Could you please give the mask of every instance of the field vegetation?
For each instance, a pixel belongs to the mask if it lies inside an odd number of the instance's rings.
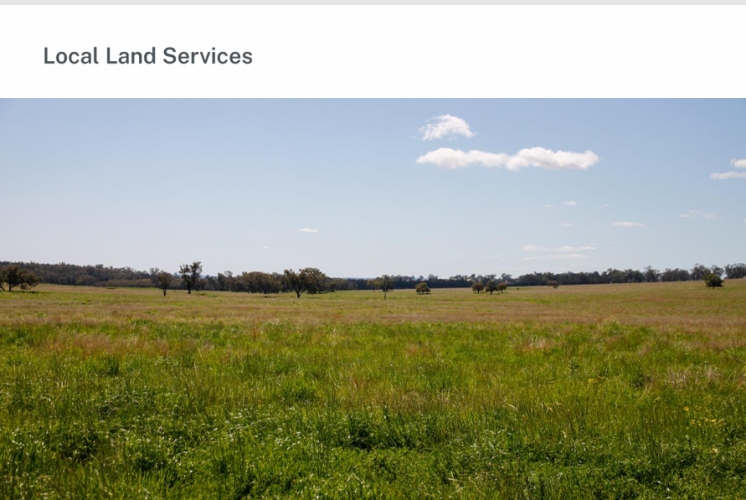
[[[267,295],[196,290],[125,289],[40,285],[30,291],[0,292],[0,498],[503,498],[507,499],[646,498],[746,498],[746,279],[727,279],[721,288],[708,288],[703,281],[547,287],[510,287],[502,293],[473,293],[471,289],[393,290],[341,292],[298,296],[294,292]]]

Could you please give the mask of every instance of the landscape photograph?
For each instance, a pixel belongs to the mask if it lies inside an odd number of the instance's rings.
[[[0,235],[0,498],[15,499],[358,499],[481,498],[494,499],[746,499],[746,99],[0,99]]]

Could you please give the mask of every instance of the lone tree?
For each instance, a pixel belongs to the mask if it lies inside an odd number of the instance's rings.
[[[476,282],[472,284],[471,288],[473,292],[478,294],[485,289],[485,285],[480,282]]]
[[[494,280],[490,280],[485,286],[485,291],[490,293],[492,295],[494,292],[498,290],[498,286],[496,282]]]
[[[310,295],[326,292],[328,288],[328,283],[329,279],[326,274],[321,271],[317,268],[305,268],[300,271],[301,279],[307,293],[312,294]]]
[[[384,275],[368,282],[375,289],[380,289],[384,294],[384,300],[387,296],[387,292],[393,290],[394,286],[394,282],[392,278],[388,275]]]
[[[720,275],[714,273],[710,273],[704,276],[704,280],[707,287],[710,288],[723,287],[723,281]]]
[[[192,289],[199,289],[200,279],[202,268],[201,262],[197,261],[190,264],[184,264],[180,267],[179,272],[181,279],[189,294],[191,294]]]
[[[23,289],[29,288],[38,285],[39,279],[34,274],[27,270],[15,265],[10,265],[4,269],[0,269],[0,289],[5,289],[2,285],[3,281],[7,286],[10,293],[14,287],[20,287]]]
[[[297,272],[290,269],[284,271],[283,280],[285,284],[284,288],[289,289],[295,292],[299,299],[303,293],[313,294],[322,293],[328,290],[330,280],[326,274],[316,268],[304,268]]]
[[[162,290],[164,298],[166,296],[168,287],[170,286],[173,280],[173,275],[164,271],[160,271],[155,276],[158,286]]]
[[[502,282],[504,283],[499,283],[497,286],[499,292],[502,293],[507,290],[508,286],[507,283]]]
[[[288,288],[296,293],[298,299],[303,294],[306,290],[301,275],[290,269],[286,269],[284,272],[284,280]]]
[[[428,294],[432,293],[427,283],[423,282],[416,285],[415,290],[418,295]]]
[[[550,280],[551,281],[547,281],[547,286],[550,286],[554,288],[555,289],[557,289],[560,285],[558,281]]]

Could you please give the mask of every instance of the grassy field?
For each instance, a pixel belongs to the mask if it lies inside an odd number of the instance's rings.
[[[416,296],[413,291],[394,291],[385,302],[380,292],[345,292],[316,296],[251,296],[247,294],[170,292],[166,299],[155,289],[104,289],[40,286],[32,292],[0,292],[0,498],[526,498],[746,498],[746,280],[733,280],[718,290],[707,290],[702,283],[643,284],[511,289],[506,294],[476,295],[467,290],[435,290],[431,296]]]

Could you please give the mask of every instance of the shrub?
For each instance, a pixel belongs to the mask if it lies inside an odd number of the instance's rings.
[[[710,273],[705,275],[704,280],[707,287],[710,288],[723,287],[723,282],[722,277],[714,273]]]

